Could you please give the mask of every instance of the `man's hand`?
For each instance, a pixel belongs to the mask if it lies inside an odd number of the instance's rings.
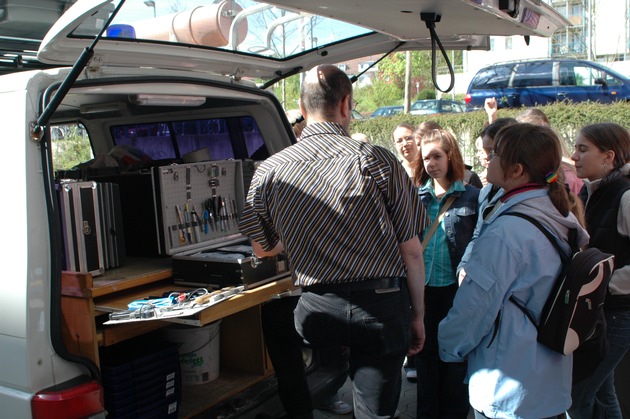
[[[484,108],[488,117],[488,121],[490,124],[492,123],[497,119],[498,105],[497,101],[495,97],[490,97],[492,98],[486,98],[484,104]]]
[[[411,356],[417,354],[423,349],[425,341],[425,331],[423,318],[419,318],[413,317],[411,325],[412,334],[410,346],[408,350],[407,356]]]

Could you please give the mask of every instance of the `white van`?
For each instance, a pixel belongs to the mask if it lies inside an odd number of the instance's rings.
[[[0,258],[4,273],[0,288],[5,300],[0,306],[0,418],[59,418],[104,417],[110,394],[103,390],[101,358],[105,349],[160,329],[165,322],[148,321],[131,325],[102,325],[111,310],[119,310],[121,302],[153,292],[149,286],[160,284],[162,290],[173,289],[169,256],[156,243],[155,211],[147,209],[144,194],[155,195],[157,190],[140,186],[122,205],[125,211],[138,214],[137,223],[124,225],[127,241],[127,266],[90,272],[64,271],[64,239],[58,194],[58,164],[65,140],[77,132],[84,133],[91,155],[85,165],[62,176],[85,176],[135,169],[137,173],[173,164],[182,164],[186,155],[208,148],[204,161],[242,161],[244,185],[255,162],[292,144],[295,140],[280,101],[266,89],[277,81],[321,63],[333,63],[399,49],[431,49],[431,34],[419,17],[421,12],[436,15],[435,29],[445,49],[488,49],[488,35],[550,36],[555,29],[569,24],[561,16],[537,0],[523,0],[500,11],[495,0],[391,1],[363,0],[359,3],[342,0],[296,1],[282,0],[267,4],[246,0],[141,1],[80,0],[62,15],[42,42],[38,55],[40,62],[60,68],[13,73],[0,78],[0,97],[5,159],[2,165],[6,181],[0,214],[6,214],[3,235],[8,240]],[[181,417],[193,416],[271,374],[260,341],[256,308],[281,288],[251,298],[225,315],[208,309],[186,323],[200,325],[222,318],[222,356],[240,355],[240,362],[222,365],[222,391],[208,385],[185,389],[174,410]],[[255,357],[255,365],[232,373],[230,368],[243,368]],[[535,22],[519,17],[536,14]]]

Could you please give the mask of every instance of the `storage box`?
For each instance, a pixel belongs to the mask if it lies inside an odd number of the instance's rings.
[[[245,284],[247,289],[260,285],[287,271],[287,265],[285,260],[276,257],[260,259],[254,258],[251,246],[244,244],[236,244],[236,245],[198,251],[189,255],[174,255],[172,259],[173,265],[173,276],[176,284],[191,286],[200,286],[206,288],[222,288],[226,286]]]
[[[98,202],[97,183],[92,181],[83,182],[73,181],[64,181],[59,184],[59,193],[60,213],[63,239],[64,269],[76,272],[91,273],[94,277],[103,274],[104,270],[103,244],[101,224],[101,219]]]
[[[124,419],[147,418],[177,418],[181,396],[181,375],[177,345],[163,342],[157,336],[138,338],[103,349],[101,355],[101,367],[103,387],[105,391],[105,406],[108,413],[108,418]]]

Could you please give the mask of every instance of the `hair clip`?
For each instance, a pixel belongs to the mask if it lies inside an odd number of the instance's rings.
[[[557,172],[553,171],[549,171],[545,176],[546,182],[549,184],[557,182],[558,178],[558,176]]]

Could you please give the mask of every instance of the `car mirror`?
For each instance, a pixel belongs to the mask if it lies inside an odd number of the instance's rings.
[[[594,83],[598,85],[607,86],[607,82],[602,78],[596,78],[594,81]]]

